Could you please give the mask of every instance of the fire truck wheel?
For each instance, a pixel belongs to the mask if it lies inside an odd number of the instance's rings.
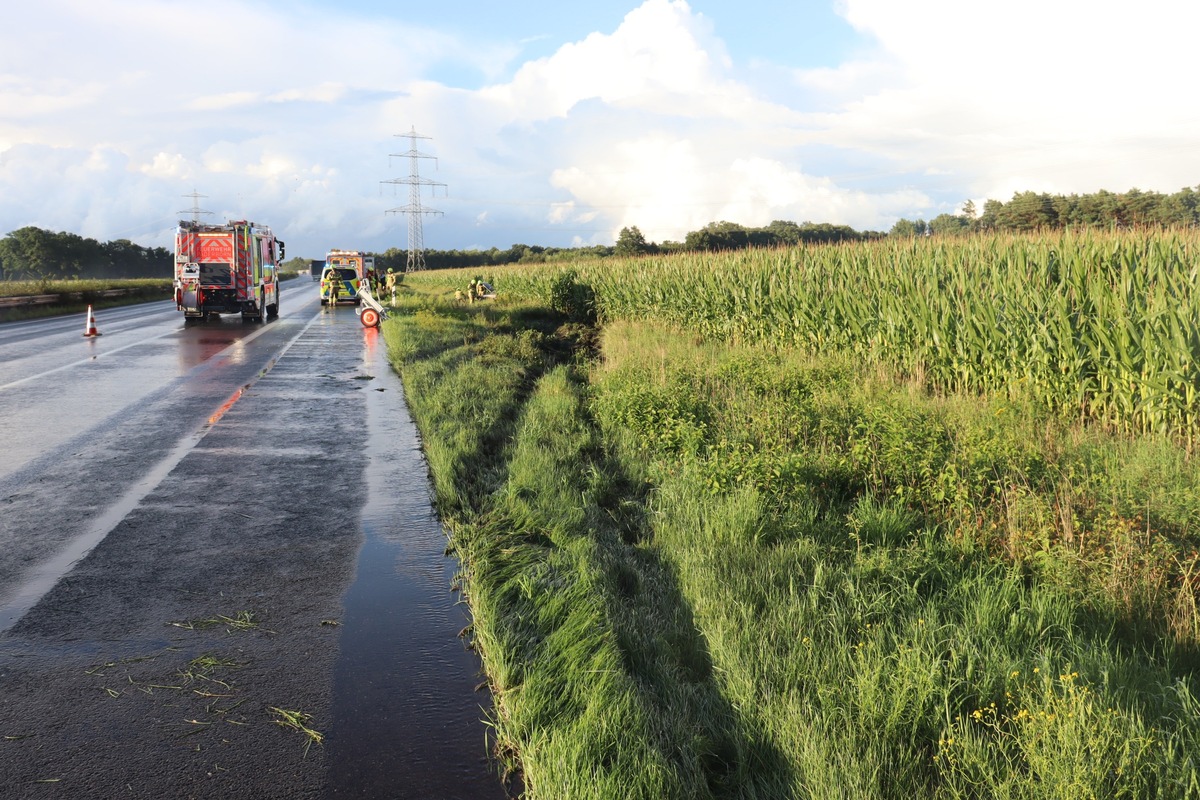
[[[360,317],[363,326],[369,328],[379,326],[379,316],[378,312],[370,308],[362,310]]]

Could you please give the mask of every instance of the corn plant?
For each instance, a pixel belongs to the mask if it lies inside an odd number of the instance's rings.
[[[595,313],[602,320],[655,318],[678,324],[707,337],[759,343],[817,353],[841,352],[923,378],[933,391],[1028,396],[1050,413],[1133,434],[1162,434],[1192,443],[1200,406],[1200,296],[1196,283],[1200,233],[1180,232],[1070,232],[1025,236],[1001,235],[949,240],[889,240],[783,249],[600,260],[580,264],[507,267],[494,270],[495,285],[502,294],[550,301],[567,269],[594,293]],[[445,274],[424,279],[445,281]]]

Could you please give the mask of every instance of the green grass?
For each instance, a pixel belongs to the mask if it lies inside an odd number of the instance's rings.
[[[443,304],[437,314],[409,300],[411,313],[391,319],[384,331],[398,359],[411,409],[421,429],[443,517],[450,523],[474,617],[473,634],[489,676],[496,708],[494,722],[506,764],[521,771],[525,787],[533,797],[705,797],[713,786],[747,783],[769,795],[783,762],[768,749],[746,742],[733,713],[717,692],[707,656],[669,570],[638,540],[645,528],[636,487],[606,457],[587,414],[582,369],[561,341],[578,333],[554,315],[517,306]]]
[[[1200,743],[1193,674],[1197,664],[1194,604],[1180,613],[1177,604],[1195,595],[1193,586],[1176,582],[1194,561],[1197,471],[1168,444],[1140,442],[1141,458],[1129,461],[1130,443],[1039,428],[1023,415],[997,415],[990,404],[967,398],[935,398],[839,362],[700,342],[655,325],[610,325],[593,387],[595,410],[630,465],[645,464],[644,478],[657,487],[653,539],[675,571],[711,653],[723,694],[777,749],[795,758],[790,796],[1100,797],[1197,796],[1196,766],[1185,754]],[[1158,543],[1127,515],[1139,511],[1170,532]],[[1068,493],[1072,511],[1070,543],[1062,533]]]
[[[59,302],[28,306],[0,307],[0,321],[11,321],[40,318],[85,312],[89,305],[96,309],[100,309],[171,298],[173,289],[172,279],[109,279],[24,281],[0,281],[0,297],[59,294]],[[127,289],[130,293],[117,297],[103,297],[99,293],[111,289]]]
[[[1166,439],[1129,438],[1065,422],[1030,399],[930,393],[922,380],[849,356],[707,340],[668,324],[608,321],[599,342],[584,332],[593,299],[551,286],[543,301],[456,304],[435,276],[417,276],[399,314],[384,329],[426,448],[440,512],[450,529],[474,617],[473,634],[496,698],[494,724],[506,765],[522,772],[530,798],[1199,797],[1200,710],[1195,685],[1200,627],[1196,606],[1199,473],[1185,449]]]
[[[283,727],[300,733],[304,740],[304,752],[306,756],[312,743],[323,744],[324,734],[310,727],[312,716],[302,711],[271,707],[267,710],[273,717],[275,723]]]

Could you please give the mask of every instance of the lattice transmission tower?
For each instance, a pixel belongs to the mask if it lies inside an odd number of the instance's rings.
[[[197,201],[202,198],[207,198],[207,196],[200,194],[194,189],[192,193],[182,196],[192,198],[193,204],[192,209],[183,210],[176,212],[179,214],[191,214],[193,223],[199,223],[199,220],[202,215],[212,215],[213,212],[201,209]]]
[[[404,184],[410,187],[408,204],[397,208],[389,209],[384,213],[402,213],[408,215],[408,243],[406,273],[425,269],[423,239],[423,216],[430,214],[442,215],[443,212],[423,207],[421,200],[421,186],[445,187],[446,184],[423,178],[419,174],[419,160],[423,158],[433,159],[436,166],[436,157],[417,151],[417,140],[432,138],[417,133],[414,126],[409,133],[395,135],[410,140],[410,148],[408,152],[400,154],[391,154],[390,157],[408,157],[410,165],[410,173],[408,177],[381,181],[387,184]]]

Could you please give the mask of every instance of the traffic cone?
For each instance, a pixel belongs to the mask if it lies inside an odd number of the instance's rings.
[[[94,337],[102,335],[97,329],[92,307],[90,304],[87,310],[87,317],[85,333],[82,335],[85,337]]]

